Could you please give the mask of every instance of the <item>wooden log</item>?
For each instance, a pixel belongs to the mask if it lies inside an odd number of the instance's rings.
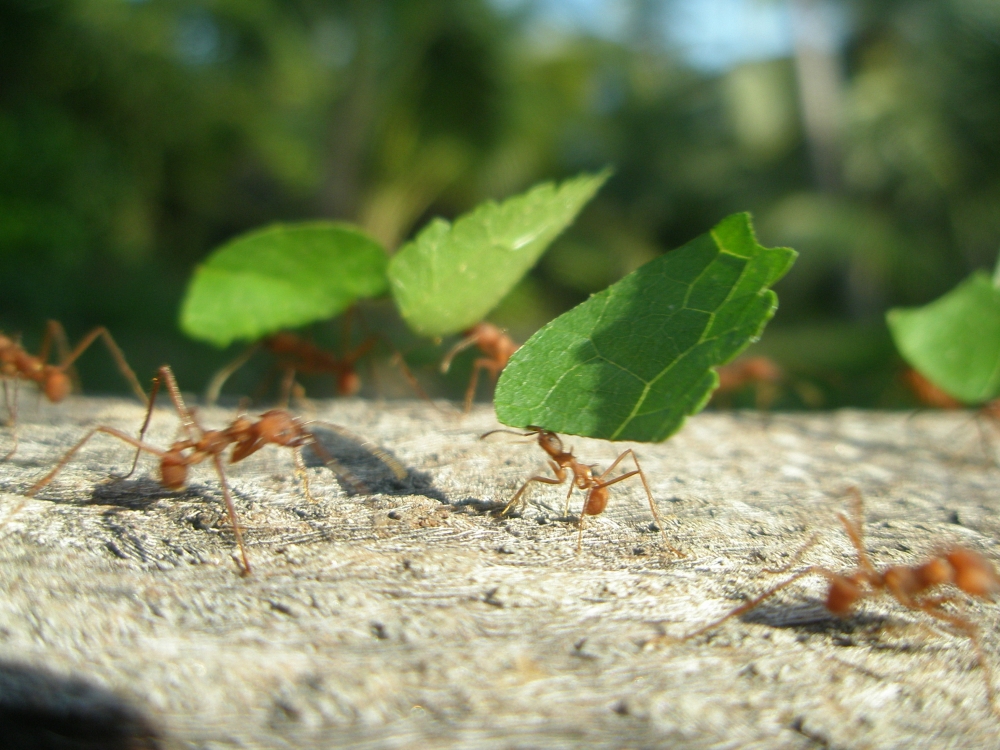
[[[565,488],[538,486],[520,517],[498,519],[496,511],[545,461],[537,445],[499,434],[481,442],[478,435],[498,426],[485,406],[465,418],[441,414],[423,403],[342,400],[318,404],[316,417],[340,424],[384,447],[411,471],[402,483],[351,444],[333,440],[329,446],[374,492],[352,496],[332,472],[313,461],[308,473],[316,503],[304,498],[288,451],[270,447],[228,470],[255,571],[241,577],[216,478],[209,464],[194,468],[188,490],[170,493],[157,486],[155,458],[146,456],[133,479],[108,481],[131,464],[131,447],[108,436],[96,436],[52,483],[0,528],[0,723],[20,731],[12,747],[683,747],[987,747],[995,744],[1000,722],[987,705],[985,684],[970,642],[886,597],[864,602],[854,617],[835,619],[822,606],[824,581],[807,577],[754,611],[690,642],[671,641],[716,618],[776,582],[763,570],[785,565],[814,531],[822,538],[801,562],[849,571],[856,559],[835,514],[849,510],[844,490],[856,485],[866,498],[866,545],[876,565],[911,564],[944,546],[961,544],[999,559],[998,469],[986,458],[971,416],[959,413],[702,414],[663,445],[634,445],[653,489],[671,544],[687,552],[681,560],[663,550],[639,481],[615,484],[607,512],[589,521],[579,554],[575,518],[561,518]],[[75,398],[56,407],[22,397],[19,451],[0,467],[0,520],[24,500],[22,495],[91,425],[104,424],[135,434],[143,409],[120,400]],[[995,604],[960,599],[954,606],[982,628],[985,657],[1000,681],[1000,615]],[[605,468],[627,445],[567,438],[579,458]],[[177,418],[165,408],[155,414],[149,442],[166,446],[176,435]],[[222,409],[203,409],[198,418],[219,427],[234,415]],[[79,742],[44,746],[46,736]],[[0,453],[11,433],[0,429]],[[78,744],[85,734],[104,744]]]

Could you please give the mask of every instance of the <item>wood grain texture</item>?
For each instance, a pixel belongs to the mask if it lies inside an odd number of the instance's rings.
[[[288,451],[268,448],[229,471],[256,574],[241,578],[211,466],[197,467],[186,492],[160,490],[152,457],[144,458],[134,479],[113,483],[106,476],[130,465],[130,447],[105,435],[93,439],[57,479],[0,529],[0,718],[32,738],[32,731],[107,733],[106,747],[221,748],[239,747],[486,748],[574,747],[923,748],[995,746],[1000,721],[987,707],[984,682],[969,643],[886,598],[865,602],[852,619],[833,619],[822,607],[823,580],[805,579],[755,611],[691,642],[672,643],[656,636],[679,636],[723,614],[775,581],[763,569],[782,566],[816,530],[824,536],[802,561],[844,571],[854,566],[854,554],[834,514],[847,509],[844,489],[856,484],[866,497],[867,545],[877,565],[911,563],[945,545],[963,544],[998,560],[997,468],[986,464],[976,428],[968,415],[841,412],[803,415],[702,414],[665,445],[634,445],[651,483],[672,544],[688,552],[682,560],[662,553],[639,482],[615,484],[607,513],[590,522],[578,555],[573,519],[560,519],[565,489],[539,486],[523,516],[499,520],[493,513],[544,461],[539,447],[499,435],[481,442],[478,434],[497,426],[486,407],[463,419],[445,416],[422,403],[345,400],[318,404],[316,416],[343,425],[385,447],[412,472],[400,483],[348,443],[329,444],[374,493],[350,496],[326,467],[308,469],[316,504],[304,499]],[[72,399],[64,406],[36,405],[22,395],[21,448],[0,470],[0,519],[22,501],[21,496],[90,425],[105,424],[135,433],[143,413],[137,405],[109,399]],[[963,601],[956,606],[982,627],[987,658],[1000,674],[1000,612],[995,604]],[[607,466],[626,445],[572,438],[566,441],[585,462]],[[176,433],[177,419],[165,409],[155,415],[150,442],[166,446]],[[204,408],[198,415],[208,427],[228,422],[231,412]]]

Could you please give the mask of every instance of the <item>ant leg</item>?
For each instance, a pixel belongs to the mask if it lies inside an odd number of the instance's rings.
[[[172,402],[181,420],[182,425],[190,440],[196,442],[202,437],[204,432],[195,419],[192,413],[185,405],[174,375],[169,365],[162,365],[158,370],[159,378],[165,384]]]
[[[819,541],[820,537],[819,532],[813,534],[807,542],[796,552],[788,563],[780,568],[773,569],[769,568],[763,569],[763,572],[774,575],[786,573],[800,561],[806,552],[814,546]]]
[[[398,368],[410,387],[412,388],[419,398],[428,402],[437,410],[437,406],[420,384],[418,380],[406,363],[402,353],[397,351],[390,360],[390,363]],[[374,369],[372,373],[374,376]]]
[[[50,483],[54,477],[58,474],[81,447],[92,437],[97,433],[108,434],[130,444],[140,450],[162,457],[166,451],[143,442],[117,429],[105,426],[98,426],[87,432],[84,437],[68,450],[56,465],[47,475],[37,482],[25,493],[26,497],[32,497],[40,490]]]
[[[252,572],[251,567],[240,529],[235,508],[225,475],[222,461],[219,454],[212,454],[213,462],[220,480],[222,488],[228,516],[233,529],[237,544],[241,554],[245,575],[250,575]]]
[[[138,440],[142,442],[148,429],[156,399],[161,385],[161,381],[159,377],[154,377],[152,383],[151,391],[144,421],[139,433]],[[129,471],[124,475],[112,475],[115,479],[122,480],[126,479],[135,472],[142,449],[137,447],[135,458]]]
[[[398,480],[405,480],[409,474],[399,461],[394,458],[373,442],[360,436],[341,426],[336,424],[319,420],[312,420],[304,424],[316,424],[321,425],[358,444],[389,468]],[[315,441],[315,436],[310,434]]]
[[[279,397],[277,405],[279,409],[288,410],[292,390],[295,384],[296,369],[292,367],[285,367],[283,371],[282,377],[279,389]]]
[[[528,487],[532,482],[537,482],[546,484],[557,485],[564,483],[566,480],[566,471],[560,468],[556,473],[558,477],[556,479],[540,476],[535,476],[528,479],[521,487],[500,513],[501,516],[506,516],[511,509],[517,505],[523,494]]]
[[[65,372],[75,361],[97,338],[101,337],[112,356],[119,370],[141,402],[146,405],[147,401],[146,394],[134,372],[128,364],[123,353],[105,327],[101,326],[91,331],[79,342],[74,350],[62,361],[58,367],[60,371]]]
[[[993,438],[985,421],[986,418],[981,411],[973,417],[980,435],[981,446],[983,450],[986,460],[988,466],[996,463],[996,450]]]
[[[565,501],[563,517],[567,517],[569,515],[571,496],[576,483],[571,481],[568,490]],[[558,465],[554,461],[550,461],[550,464],[553,468],[554,472],[558,473]]]
[[[163,455],[165,451],[137,440],[126,434],[114,428],[100,426],[92,429],[67,452],[47,475],[30,487],[22,499],[0,524],[0,529],[11,521],[23,507],[29,499],[51,482],[54,477],[61,471],[77,451],[92,437],[99,432],[111,435],[141,449],[159,456]]]
[[[215,373],[210,380],[203,399],[206,406],[211,406],[215,404],[220,396],[221,390],[227,380],[238,370],[245,365],[260,348],[262,344],[258,341],[249,347],[233,360]]]
[[[471,377],[465,396],[464,405],[464,413],[467,414],[471,412],[480,373],[481,369],[488,369],[496,375],[497,370],[495,366],[495,359],[480,358],[475,360]]]
[[[304,493],[308,501],[314,503],[316,502],[312,495],[310,490],[306,468],[301,452],[301,448],[297,446],[292,446],[295,472],[302,482]]]
[[[13,399],[10,398],[8,379],[3,379],[3,385],[5,406],[7,411],[7,424],[11,428],[13,444],[10,450],[0,459],[0,463],[7,462],[16,452],[19,445],[19,437],[17,428],[18,420],[17,404],[18,400],[19,386],[20,378],[15,376],[13,388]]]
[[[996,704],[996,692],[993,687],[992,673],[979,637],[979,628],[965,618],[942,611],[939,606],[956,597],[942,597],[930,600],[919,600],[907,605],[920,610],[934,618],[946,622],[969,638],[976,654],[978,665],[983,671],[988,703],[994,713],[1000,715],[1000,709]]]
[[[858,555],[859,565],[866,573],[877,577],[876,571],[864,547],[863,540],[863,499],[857,487],[849,487],[848,492],[852,501],[852,518],[849,519],[841,513],[837,515]]]
[[[473,334],[460,341],[446,354],[441,363],[440,370],[442,374],[446,374],[449,370],[452,362],[455,356],[466,349],[478,343],[479,339],[478,335]]]
[[[831,571],[817,566],[812,566],[799,572],[782,582],[774,586],[755,598],[739,606],[720,618],[678,639],[682,642],[695,638],[720,626],[733,617],[743,614],[750,611],[800,579],[812,574],[819,574],[830,580],[840,577]]]
[[[632,448],[623,452],[598,478],[598,483],[593,489],[606,487],[638,474],[645,490],[654,521],[660,530],[663,544],[679,557],[686,557],[686,555],[667,541],[664,525],[661,520],[650,488],[646,477]],[[630,456],[636,466],[636,471],[627,473],[609,481],[602,481],[626,456]]]

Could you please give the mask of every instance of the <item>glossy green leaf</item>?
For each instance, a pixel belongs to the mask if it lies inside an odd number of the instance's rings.
[[[575,218],[584,205],[591,199],[611,173],[606,170],[594,175],[582,175],[559,184],[544,183],[500,203],[489,201],[460,217],[452,224],[442,219],[433,220],[392,258],[388,271],[392,292],[399,310],[412,330],[424,336],[442,336],[462,331],[483,320],[534,264],[549,245]]]
[[[515,427],[538,426],[552,431],[612,440],[661,441],[678,431],[686,417],[702,409],[719,380],[713,367],[729,362],[759,335],[777,308],[777,296],[767,288],[787,273],[797,254],[789,248],[763,248],[755,239],[748,213],[728,217],[709,232],[678,249],[652,261],[543,327],[514,355],[501,376],[495,398],[498,420]]]
[[[1000,396],[1000,291],[985,271],[975,273],[947,294],[925,306],[917,308],[898,308],[888,311],[887,320],[896,346],[908,363],[939,387],[955,398],[969,404],[978,404]]]
[[[352,226],[331,222],[310,222],[297,224],[276,225],[238,237],[214,251],[195,271],[182,304],[181,327],[189,336],[223,347],[235,340],[255,340],[285,328],[291,328],[334,317],[360,298],[378,296],[387,290],[386,268],[388,255],[379,243]]]

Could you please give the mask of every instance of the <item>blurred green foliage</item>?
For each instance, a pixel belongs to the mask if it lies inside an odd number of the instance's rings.
[[[61,319],[74,337],[96,324],[109,325],[141,375],[169,360],[186,388],[198,389],[228,356],[182,338],[175,316],[187,277],[212,248],[249,229],[275,221],[329,218],[356,222],[389,247],[397,247],[434,214],[452,218],[487,198],[503,198],[539,182],[613,164],[616,175],[492,318],[523,340],[538,326],[657,255],[707,230],[728,213],[753,210],[762,244],[795,246],[802,257],[777,288],[783,308],[755,352],[768,354],[825,392],[825,406],[910,404],[894,377],[899,363],[881,319],[889,306],[921,304],[942,294],[977,267],[989,266],[1000,242],[1000,9],[983,0],[838,0],[849,22],[844,43],[825,63],[835,87],[809,89],[809,55],[744,63],[720,72],[699,71],[653,33],[650,20],[672,0],[621,0],[630,21],[616,37],[540,26],[533,1],[442,0],[4,0],[0,16],[0,326],[36,343],[48,316]],[[84,385],[91,391],[118,388],[114,372],[99,355],[80,361]],[[827,123],[803,116],[803,101],[827,91]],[[378,305],[368,312],[369,324],[396,336],[403,328]],[[799,406],[792,393],[778,405]]]

